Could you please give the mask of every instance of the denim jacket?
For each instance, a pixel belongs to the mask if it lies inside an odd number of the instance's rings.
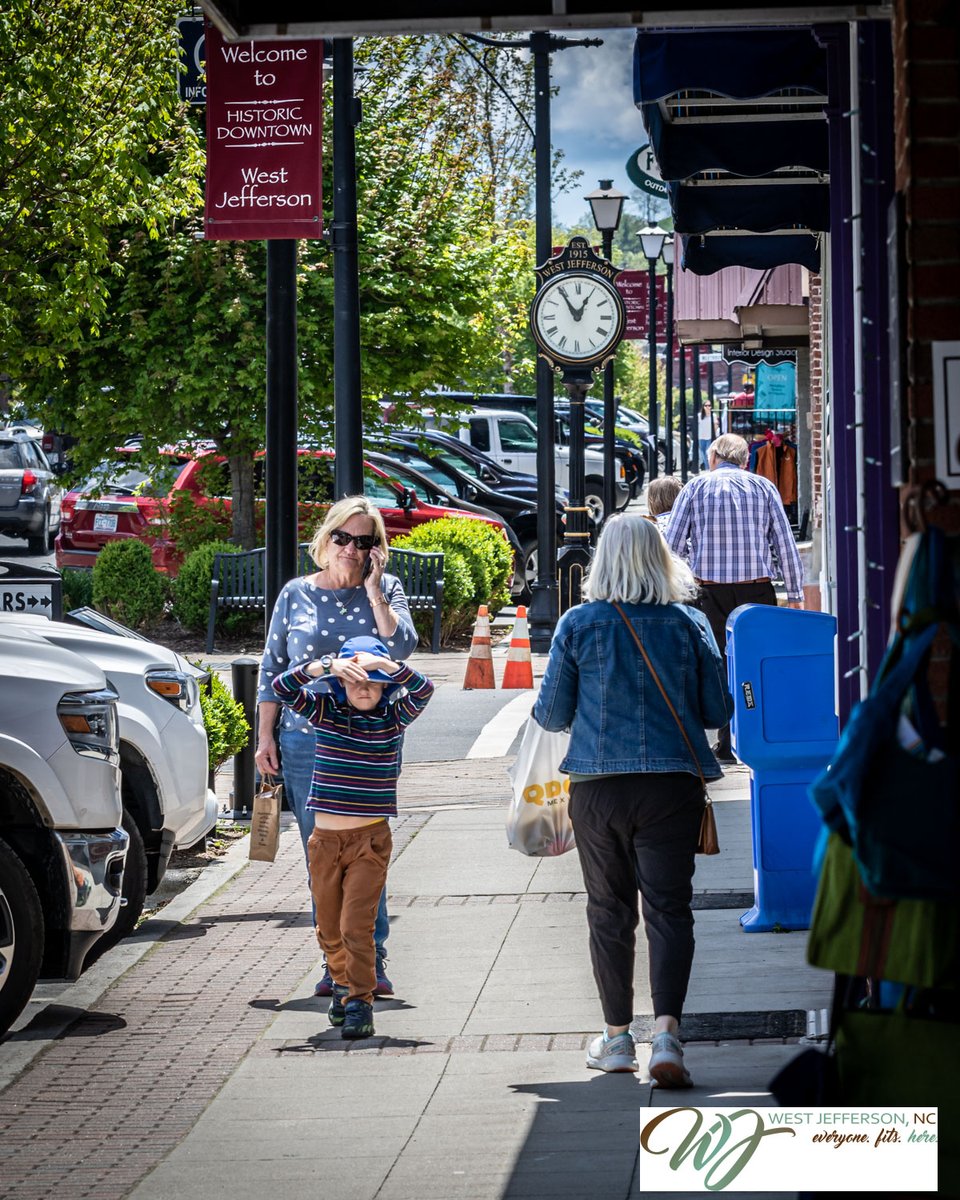
[[[644,663],[637,646],[616,608],[606,601],[593,601],[571,608],[559,620],[551,646],[548,664],[533,712],[536,722],[551,731],[570,729],[571,739],[563,770],[583,774],[696,771],[684,738]],[[707,780],[722,774],[707,741],[705,729],[726,725],[734,706],[725,681],[722,658],[704,614],[685,605],[622,604],[679,716]]]

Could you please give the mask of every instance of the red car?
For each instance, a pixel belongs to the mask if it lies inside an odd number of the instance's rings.
[[[188,492],[198,504],[218,502],[227,513],[231,506],[229,475],[226,460],[210,451],[168,450],[164,466],[140,466],[137,447],[122,448],[116,464],[106,465],[62,499],[60,532],[55,543],[57,567],[92,567],[99,551],[110,541],[135,537],[149,543],[155,568],[171,576],[176,575],[183,558],[169,536],[168,515],[178,493]],[[413,490],[390,478],[381,468],[365,462],[365,494],[379,507],[390,540],[429,520],[452,516],[485,521],[506,533],[501,522],[460,510],[423,503]],[[329,504],[333,487],[333,452],[320,450],[299,450],[298,497],[302,506]],[[262,497],[264,484],[264,454],[258,454],[255,469],[255,490]]]

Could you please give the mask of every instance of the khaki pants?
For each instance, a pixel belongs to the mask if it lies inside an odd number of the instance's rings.
[[[314,829],[308,841],[307,851],[311,891],[316,913],[316,932],[333,981],[349,989],[349,998],[372,1002],[376,981],[374,929],[380,896],[384,886],[392,847],[392,837],[388,821],[384,820],[374,824],[347,830]]]

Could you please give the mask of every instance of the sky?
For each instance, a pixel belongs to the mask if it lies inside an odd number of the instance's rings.
[[[632,62],[635,30],[612,29],[575,32],[574,37],[602,37],[602,47],[572,47],[551,55],[551,82],[558,90],[551,107],[551,130],[553,150],[563,150],[565,167],[585,172],[573,191],[553,196],[553,221],[568,227],[590,211],[583,197],[598,186],[599,179],[612,179],[614,185],[633,198],[636,190],[627,178],[625,166],[628,157],[647,141],[639,113],[633,103]],[[627,200],[625,209],[641,216],[638,200]]]

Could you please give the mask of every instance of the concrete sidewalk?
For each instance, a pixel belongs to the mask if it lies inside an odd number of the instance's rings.
[[[583,885],[576,856],[534,861],[507,849],[504,830],[508,759],[412,764],[403,771],[390,884],[392,921],[389,968],[398,994],[376,1004],[377,1037],[348,1044],[326,1023],[326,1003],[312,997],[320,959],[312,934],[299,837],[288,825],[275,864],[248,864],[130,969],[0,1095],[0,1195],[19,1197],[217,1197],[310,1200],[326,1192],[340,1200],[529,1200],[639,1197],[637,1139],[640,1110],[676,1103],[678,1094],[651,1089],[646,1076],[605,1076],[585,1070],[585,1047],[602,1023],[588,956]],[[748,774],[736,767],[714,789],[722,854],[697,863],[696,958],[684,1026],[695,1090],[682,1094],[683,1104],[770,1104],[766,1082],[796,1051],[810,1013],[826,1008],[830,977],[803,964],[804,934],[745,934],[737,919],[752,898]],[[636,970],[636,1033],[650,1037],[645,954],[641,941]]]

